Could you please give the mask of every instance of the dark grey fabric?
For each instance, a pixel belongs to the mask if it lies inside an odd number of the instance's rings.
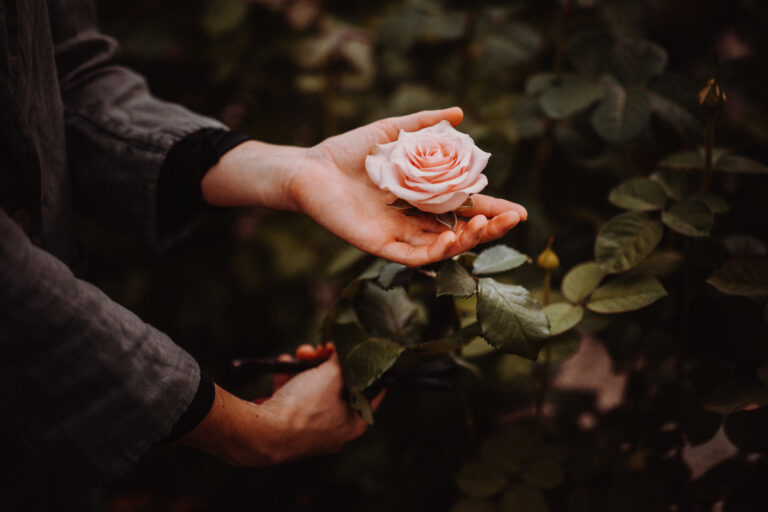
[[[73,274],[78,259],[72,212],[76,209],[114,229],[124,231],[157,249],[183,234],[188,225],[162,238],[157,232],[157,177],[169,148],[186,135],[200,129],[223,127],[220,123],[151,97],[142,76],[113,63],[117,44],[96,31],[94,8],[90,0],[0,0],[0,267],[0,445],[5,467],[15,473],[13,478],[0,480],[0,510],[13,501],[7,495],[37,480],[37,496],[20,499],[26,510],[44,509],[52,478],[99,483],[124,473],[156,442],[169,433],[196,393],[200,370],[194,359],[165,336]]]

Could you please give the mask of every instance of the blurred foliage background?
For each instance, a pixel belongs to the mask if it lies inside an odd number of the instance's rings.
[[[716,146],[741,155],[748,169],[726,169],[712,177],[712,187],[732,208],[705,227],[708,236],[689,238],[671,231],[663,243],[681,254],[684,266],[664,283],[678,294],[619,323],[595,321],[584,327],[602,339],[617,371],[629,372],[629,387],[622,407],[602,416],[597,428],[579,429],[576,420],[586,410],[597,413],[589,393],[564,393],[555,398],[562,411],[545,444],[562,475],[542,486],[550,510],[752,510],[749,499],[768,473],[762,455],[764,437],[694,480],[680,458],[666,455],[709,440],[724,419],[701,407],[719,385],[700,376],[752,374],[768,361],[765,299],[724,297],[703,282],[731,254],[764,254],[768,221],[764,162],[768,162],[768,74],[766,70],[768,4],[762,1],[564,0],[473,1],[408,0],[372,2],[345,0],[183,0],[115,2],[97,1],[104,31],[121,41],[123,62],[145,74],[155,94],[216,118],[265,142],[306,146],[378,118],[459,104],[466,113],[461,128],[490,153],[488,193],[522,203],[530,210],[530,220],[505,237],[506,243],[535,256],[552,236],[564,270],[591,258],[596,231],[618,210],[605,197],[624,178],[650,176],[667,156],[703,147],[709,111],[699,106],[696,95],[708,79],[717,77],[728,98],[724,109],[717,114]],[[507,482],[491,492],[455,477],[488,437],[507,425],[532,397],[531,368],[512,356],[484,363],[491,378],[449,394],[392,388],[369,433],[339,454],[262,470],[233,469],[182,447],[159,448],[109,492],[111,510],[449,510],[541,510],[540,493],[514,484],[496,499]],[[158,257],[99,227],[87,225],[92,280],[110,295],[186,347],[217,382],[245,397],[268,395],[269,378],[244,378],[229,371],[229,361],[237,356],[287,353],[303,342],[317,343],[323,317],[343,286],[370,262],[302,216],[240,209],[215,214],[188,239]],[[683,396],[701,417],[690,421],[717,425],[698,436],[676,430],[678,402],[660,403],[659,396]],[[732,414],[747,405],[765,406],[762,389],[744,398],[743,386],[729,394]],[[691,162],[666,166],[685,171],[696,189],[700,180]],[[581,445],[595,448],[595,461],[577,450]],[[530,285],[540,278],[533,271],[520,280]],[[678,367],[677,381],[665,373],[669,364]],[[675,339],[689,340],[683,356]],[[473,428],[467,429],[467,410],[473,411]]]

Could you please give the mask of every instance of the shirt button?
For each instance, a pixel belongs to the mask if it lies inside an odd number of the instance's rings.
[[[12,213],[11,217],[19,226],[25,233],[29,233],[31,226],[31,218],[28,212],[22,209],[18,209]]]

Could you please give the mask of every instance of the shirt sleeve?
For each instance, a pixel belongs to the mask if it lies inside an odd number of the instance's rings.
[[[76,278],[61,261],[30,243],[26,234],[0,209],[0,371],[0,417],[24,438],[25,442],[70,473],[95,482],[101,482],[124,473],[150,448],[168,435],[188,408],[200,387],[200,369],[195,360],[166,336],[114,302],[93,286]]]
[[[185,234],[198,218],[194,211],[183,212],[188,216],[177,215],[170,230],[159,229],[161,213],[158,204],[160,173],[164,160],[173,146],[186,136],[203,129],[228,130],[221,122],[194,113],[177,104],[162,101],[152,96],[143,77],[137,73],[115,63],[118,46],[114,40],[98,32],[95,9],[91,0],[50,0],[49,16],[55,49],[56,66],[64,105],[68,160],[77,207],[81,212],[145,242],[157,249],[162,249]]]

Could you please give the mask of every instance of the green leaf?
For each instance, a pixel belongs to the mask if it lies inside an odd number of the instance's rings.
[[[592,311],[599,313],[617,313],[636,310],[647,306],[668,294],[660,282],[655,278],[643,276],[630,276],[609,283],[597,289],[592,295],[586,306]]]
[[[731,173],[760,174],[764,174],[768,173],[768,166],[749,158],[736,155],[725,155],[715,161],[714,165],[715,169]]]
[[[723,293],[733,295],[750,296],[768,294],[768,256],[762,255],[744,255],[733,258],[717,269],[707,282]]]
[[[477,336],[471,340],[467,344],[462,347],[461,352],[462,356],[466,358],[474,358],[483,356],[494,352],[497,350],[481,337]]]
[[[387,206],[389,206],[393,207],[397,209],[408,209],[413,208],[413,205],[412,205],[406,201],[400,198],[396,198],[393,202],[388,204]]]
[[[661,74],[665,69],[668,59],[666,50],[662,47],[649,41],[633,39],[626,39],[615,43],[613,50],[613,69],[622,82],[636,85],[645,83],[649,78]]]
[[[543,39],[537,30],[530,25],[514,22],[503,24],[495,33],[491,33],[481,41],[482,52],[479,61],[494,66],[513,66],[533,58],[542,45]]]
[[[687,138],[695,137],[699,138],[703,132],[703,126],[701,121],[692,114],[684,107],[678,103],[654,91],[646,90],[650,103],[651,111],[660,118],[668,123],[682,135]]]
[[[616,206],[624,209],[636,211],[651,211],[663,208],[667,199],[666,193],[662,185],[657,182],[647,178],[633,178],[623,182],[609,192],[609,201]]]
[[[561,290],[566,299],[576,303],[583,301],[592,293],[605,275],[603,268],[597,262],[586,262],[573,267],[565,276],[562,281]]]
[[[372,405],[370,401],[362,391],[353,390],[349,390],[349,404],[352,409],[358,412],[358,413],[363,420],[370,425],[374,424]]]
[[[456,482],[459,489],[467,495],[478,498],[486,498],[494,495],[500,492],[507,486],[508,480],[507,475],[496,466],[486,461],[471,461],[462,468],[457,476]]]
[[[581,321],[584,312],[581,306],[563,302],[549,305],[544,308],[544,312],[550,323],[550,332],[551,336],[555,336],[564,332],[574,327]]]
[[[540,98],[539,103],[543,111],[550,117],[554,119],[564,119],[585,109],[602,97],[606,85],[602,81],[590,79],[584,76],[567,74],[563,76],[560,82],[554,82]]]
[[[517,354],[530,359],[535,359],[543,343],[549,336],[549,321],[539,305],[526,289],[522,286],[502,284],[490,278],[484,278],[479,280],[477,311],[478,320],[482,328],[483,337],[498,349],[511,354]]]
[[[523,483],[518,483],[513,486],[504,493],[501,498],[501,510],[504,512],[547,512],[548,510],[545,498],[540,490],[533,486]]]
[[[457,216],[455,212],[452,211],[444,213],[438,214],[434,214],[434,218],[440,223],[446,226],[454,232],[457,222]]]
[[[476,283],[463,266],[454,260],[450,259],[445,261],[437,273],[436,279],[437,289],[437,296],[448,295],[463,297],[468,297],[475,293],[476,289]]]
[[[399,287],[389,290],[384,290],[374,283],[368,281],[363,284],[354,301],[354,309],[360,321],[374,336],[389,339],[405,345],[414,344],[421,340],[421,332],[426,323],[426,314],[422,307],[410,299],[404,289]]]
[[[665,225],[677,232],[690,237],[702,237],[709,236],[714,220],[714,216],[711,210],[704,202],[692,199],[676,202],[667,210],[662,212],[662,220]]]
[[[244,20],[248,12],[249,4],[246,0],[212,0],[203,17],[202,23],[204,29],[207,34],[213,37],[219,37],[232,32],[239,27]]]
[[[542,489],[550,489],[556,487],[562,482],[564,475],[560,453],[555,447],[544,447],[536,453],[526,466],[520,476],[522,480],[532,485]]]
[[[768,387],[754,376],[744,375],[732,380],[724,382],[714,389],[706,403],[706,408],[722,414],[731,414],[753,404],[764,406],[768,405]]]
[[[682,151],[684,152],[675,153],[664,158],[659,164],[660,167],[685,170],[700,169],[704,168],[705,164],[704,156],[698,151]]]
[[[581,73],[594,76],[606,70],[610,62],[613,39],[609,33],[602,31],[588,30],[577,34],[567,43],[566,52],[568,59],[573,67]]]
[[[494,502],[486,499],[468,498],[456,503],[450,510],[450,512],[498,512],[498,508]]]
[[[725,213],[729,211],[730,207],[726,201],[722,197],[710,192],[700,192],[690,197],[691,198],[705,203],[714,214]]]
[[[550,88],[550,87],[557,78],[557,74],[549,72],[545,73],[537,73],[529,77],[526,83],[525,91],[528,96],[536,96],[543,93]]]
[[[475,260],[473,266],[473,273],[478,274],[487,274],[503,272],[518,267],[530,259],[527,256],[505,245],[497,245],[483,251]]]
[[[381,287],[385,289],[389,289],[398,284],[398,275],[402,272],[409,268],[399,263],[387,263],[381,270],[379,274],[378,282]]]
[[[653,252],[635,268],[631,271],[632,275],[642,275],[652,277],[666,277],[673,274],[683,261],[683,256],[680,252],[673,250],[658,250]]]
[[[681,200],[688,194],[688,177],[680,171],[668,168],[665,168],[658,171],[651,176],[652,179],[660,183],[670,198]]]
[[[393,366],[405,348],[389,340],[376,338],[368,338],[350,349],[345,356],[344,361],[346,384],[352,391],[363,391],[381,377],[387,370]]]
[[[612,218],[600,229],[595,244],[595,250],[596,260],[607,273],[617,273],[629,270],[636,266],[651,253],[661,240],[663,233],[662,224],[642,213],[623,213]]]
[[[591,119],[592,126],[601,138],[610,143],[622,143],[630,140],[640,133],[647,125],[650,117],[650,102],[643,89],[633,88],[627,89],[617,83],[612,83],[607,86],[605,97],[593,113]]]

